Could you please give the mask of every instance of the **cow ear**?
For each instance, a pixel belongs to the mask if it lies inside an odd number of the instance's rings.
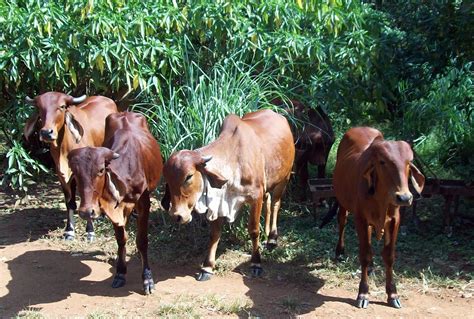
[[[369,195],[373,195],[375,194],[376,182],[376,173],[375,166],[370,164],[368,168],[365,171],[363,175],[364,179],[367,181],[368,189],[368,193]]]
[[[25,138],[28,143],[30,138],[33,134],[34,134],[36,125],[39,119],[39,114],[33,114],[26,122],[23,133]]]
[[[206,165],[211,159],[212,161],[212,156],[210,155],[206,155],[208,156],[201,156],[201,161],[198,166],[198,170],[203,174],[205,174],[208,179],[211,186],[211,187],[216,188],[222,188],[225,183],[227,183],[228,180],[219,173],[220,172],[210,170]]]
[[[106,189],[108,192],[116,202],[116,206],[115,207],[119,206],[118,205],[122,200],[123,199],[126,192],[126,186],[125,184],[116,173],[109,169],[106,174]]]
[[[207,177],[212,188],[221,188],[226,184],[228,180],[226,179],[221,175],[217,172],[213,172],[209,170],[206,168],[203,169],[204,173]]]
[[[413,163],[410,163],[410,178],[413,185],[413,186],[419,195],[422,191],[424,187],[425,182],[425,178],[424,176]]]
[[[82,126],[74,117],[69,111],[65,111],[65,122],[67,127],[73,136],[77,144],[78,143],[79,143],[84,133],[84,130]]]
[[[166,182],[165,187],[165,193],[161,201],[161,205],[162,207],[165,211],[169,211],[170,207],[170,193],[168,184]]]

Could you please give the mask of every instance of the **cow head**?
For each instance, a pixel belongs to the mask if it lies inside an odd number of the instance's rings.
[[[169,209],[169,213],[178,223],[185,224],[192,220],[192,212],[203,193],[204,189],[204,178],[208,180],[211,187],[217,188],[221,188],[227,181],[221,174],[206,167],[206,163],[212,160],[212,156],[204,156],[195,151],[184,150],[172,154],[164,166],[163,175],[167,184],[167,193],[162,201],[162,206]]]
[[[68,155],[69,164],[75,178],[79,195],[81,200],[78,212],[81,218],[86,219],[95,219],[101,215],[101,201],[106,201],[112,203],[112,207],[116,207],[123,198],[126,189],[125,184],[121,179],[109,166],[110,162],[118,158],[118,154],[107,148],[103,147],[86,147],[73,150]]]
[[[401,141],[391,141],[375,140],[367,150],[368,158],[366,162],[366,166],[363,172],[363,178],[366,184],[367,195],[376,197],[382,200],[384,199],[394,206],[408,206],[412,204],[413,196],[409,189],[408,180],[411,180],[415,190],[420,194],[423,189],[425,178],[412,162],[413,158],[413,152],[408,143]]]
[[[58,133],[59,133],[65,124],[74,137],[76,143],[79,143],[84,133],[82,126],[77,122],[72,113],[67,110],[69,106],[81,103],[86,99],[86,95],[79,97],[73,97],[64,93],[54,92],[48,92],[34,98],[26,97],[26,103],[35,106],[38,112],[30,118],[27,122],[24,129],[24,134],[27,141],[33,134],[38,127],[39,131],[39,137],[41,141],[57,146]]]

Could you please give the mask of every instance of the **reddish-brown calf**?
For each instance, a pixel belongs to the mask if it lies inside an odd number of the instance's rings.
[[[395,284],[393,280],[393,266],[395,258],[395,248],[400,220],[399,206],[407,206],[412,203],[413,197],[409,190],[408,181],[410,177],[416,191],[420,194],[424,184],[424,177],[412,163],[413,153],[409,144],[403,141],[390,141],[384,140],[382,133],[375,129],[367,127],[356,127],[346,132],[339,145],[333,181],[335,194],[339,205],[338,219],[339,223],[339,239],[336,251],[336,257],[344,253],[344,228],[346,223],[348,211],[354,214],[356,230],[359,238],[359,256],[362,272],[357,301],[357,307],[362,308],[368,307],[368,269],[372,262],[371,234],[373,228],[379,241],[384,235],[384,247],[382,252],[386,273],[386,290],[388,297],[388,303],[395,308],[401,307]]]
[[[89,220],[99,217],[104,212],[110,220],[114,227],[118,248],[117,270],[111,287],[116,288],[125,285],[125,275],[127,271],[126,260],[126,248],[127,234],[125,227],[132,210],[137,210],[137,234],[136,243],[142,259],[142,275],[144,291],[147,295],[154,289],[154,285],[151,271],[149,267],[147,254],[148,246],[148,221],[150,206],[150,194],[158,185],[162,170],[162,159],[159,145],[149,131],[145,118],[140,114],[129,112],[111,114],[106,120],[106,139],[103,147],[88,147],[74,150],[68,156],[70,164],[78,185],[78,192],[81,199],[79,214],[82,218]]]

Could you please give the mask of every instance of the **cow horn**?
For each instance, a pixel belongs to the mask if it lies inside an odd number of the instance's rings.
[[[84,102],[87,97],[87,95],[83,95],[79,97],[73,97],[72,100],[72,104],[78,104]]]
[[[120,157],[120,155],[119,154],[114,152],[112,156],[112,159],[116,159]]]
[[[205,163],[209,162],[212,158],[214,156],[210,155],[206,155],[208,156],[202,156],[203,163]]]
[[[25,101],[27,104],[34,105],[36,104],[34,99],[29,97],[30,96],[26,96],[25,99]]]

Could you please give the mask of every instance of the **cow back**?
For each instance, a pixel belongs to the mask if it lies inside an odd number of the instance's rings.
[[[334,190],[339,203],[348,210],[355,210],[357,203],[361,198],[359,194],[359,185],[362,178],[363,171],[368,159],[369,154],[363,152],[372,144],[375,139],[383,139],[382,133],[375,129],[367,127],[357,127],[351,129],[346,132],[341,140],[337,153],[337,159],[333,178]]]
[[[157,187],[160,179],[163,165],[159,144],[149,131],[145,118],[140,114],[132,112],[123,112],[121,113],[111,114],[106,121],[106,138],[104,145],[120,155],[120,160],[110,163],[111,167],[120,175],[123,180],[130,181],[129,187],[136,193],[141,194],[144,189],[151,191]]]

